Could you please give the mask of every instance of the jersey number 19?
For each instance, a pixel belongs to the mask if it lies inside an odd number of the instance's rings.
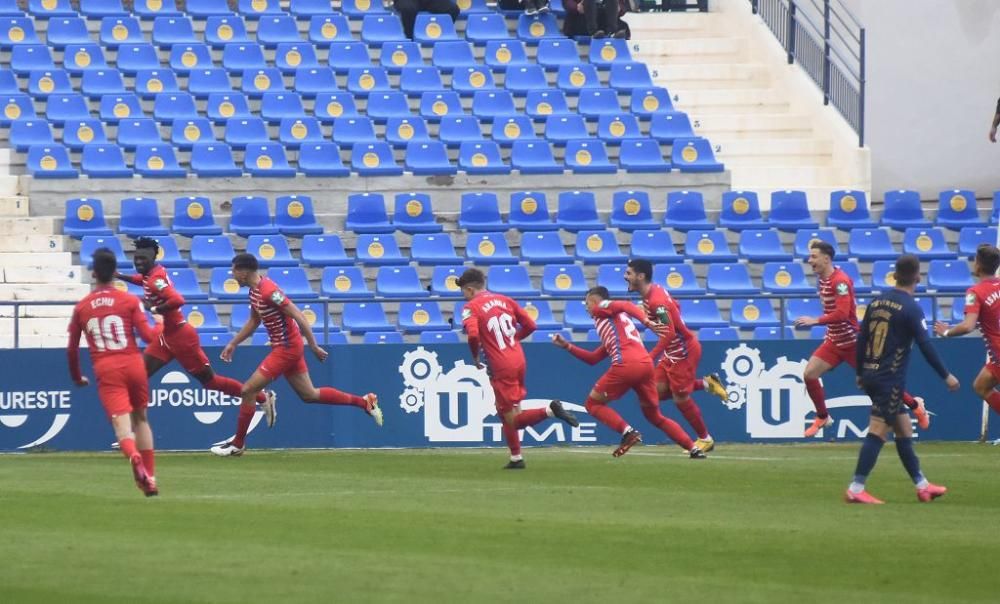
[[[508,346],[513,347],[515,342],[516,332],[512,316],[505,313],[490,318],[487,323],[487,328],[492,332],[495,337],[500,350],[505,350]]]

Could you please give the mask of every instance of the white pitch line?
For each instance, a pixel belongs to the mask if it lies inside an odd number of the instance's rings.
[[[857,460],[857,455],[831,456],[818,457],[814,456],[786,457],[769,457],[716,454],[709,454],[708,459],[715,459],[741,461],[787,461],[791,462],[808,461],[836,461]],[[683,459],[687,456],[683,453],[676,455],[637,451],[633,450],[625,455],[634,456]],[[590,449],[567,449],[562,451],[576,454],[611,455],[609,452]],[[949,454],[932,454],[920,454],[920,458],[957,457],[965,457],[968,455],[959,453]],[[551,452],[558,450],[547,450]]]

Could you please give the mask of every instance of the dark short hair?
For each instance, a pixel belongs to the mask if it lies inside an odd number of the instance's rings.
[[[474,268],[470,268],[465,270],[456,282],[459,288],[470,286],[481,288],[485,287],[486,280],[486,276],[481,270]]]
[[[98,282],[107,284],[111,282],[117,269],[117,260],[115,254],[108,247],[102,247],[95,250],[92,256],[93,270]]]
[[[976,257],[976,262],[981,268],[991,275],[994,275],[1000,267],[1000,249],[993,245],[987,244],[982,244],[977,248]]]
[[[895,271],[894,276],[896,284],[900,286],[907,287],[916,283],[920,274],[920,260],[914,255],[910,254],[906,254],[899,257],[895,264]]]
[[[235,255],[232,261],[232,266],[233,270],[237,270],[248,269],[252,271],[258,271],[259,264],[257,259],[253,254],[243,252],[245,253],[239,253]]]
[[[606,287],[602,286],[596,286],[589,289],[586,294],[588,297],[592,295],[597,296],[603,300],[606,300],[610,298],[610,292]]]
[[[629,261],[627,266],[633,270],[636,274],[645,275],[646,280],[651,282],[653,278],[653,266],[650,261],[643,259],[634,259]]]
[[[134,246],[136,250],[151,250],[154,258],[158,255],[159,249],[159,244],[155,239],[148,237],[139,237],[134,242]]]
[[[816,249],[821,253],[829,257],[831,260],[835,258],[836,252],[833,246],[829,242],[823,241],[813,241],[810,245],[810,249]]]

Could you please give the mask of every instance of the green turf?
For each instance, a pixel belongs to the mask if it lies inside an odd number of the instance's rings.
[[[999,449],[983,445],[922,443],[918,447],[927,476],[950,487],[952,493],[931,505],[918,504],[891,445],[886,447],[868,487],[890,504],[878,507],[844,505],[839,499],[853,469],[857,445],[721,446],[711,460],[693,462],[659,446],[640,448],[621,459],[612,459],[605,448],[527,450],[528,471],[502,472],[503,451],[427,451],[251,452],[243,458],[218,459],[205,454],[162,454],[157,465],[162,497],[146,500],[132,484],[127,462],[114,455],[44,454],[0,457],[0,601],[7,602],[488,602],[810,602],[842,601],[906,602],[997,601],[1000,597]]]

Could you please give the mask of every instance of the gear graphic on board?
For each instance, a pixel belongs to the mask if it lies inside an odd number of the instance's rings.
[[[747,396],[747,387],[730,383],[727,387],[727,399],[723,403],[726,408],[730,410],[739,410],[745,405]]]
[[[424,399],[423,392],[414,388],[408,388],[399,396],[400,406],[406,413],[417,413],[424,407]]]
[[[404,353],[403,361],[399,368],[406,386],[419,390],[423,390],[441,375],[442,369],[437,359],[437,353],[426,350],[422,345],[415,350]]]
[[[737,348],[728,349],[722,367],[727,379],[730,384],[746,386],[759,376],[765,367],[759,351],[741,343]]]

